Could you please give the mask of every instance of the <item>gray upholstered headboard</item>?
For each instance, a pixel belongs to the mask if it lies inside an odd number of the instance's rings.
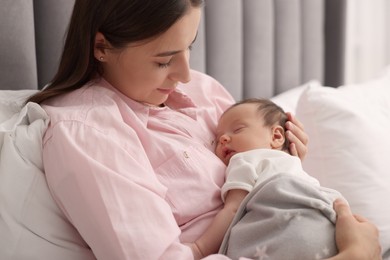
[[[214,76],[228,89],[237,100],[243,97],[254,96],[269,97],[312,79],[317,79],[328,86],[336,86],[342,84],[343,44],[343,31],[345,19],[345,0],[207,0],[198,37],[191,55],[191,64],[193,68]],[[70,0],[36,0],[32,1],[18,0],[1,0],[0,19],[0,89],[38,89],[48,83],[56,70],[67,25],[74,1]]]

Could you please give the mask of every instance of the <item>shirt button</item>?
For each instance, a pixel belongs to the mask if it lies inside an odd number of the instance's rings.
[[[189,157],[188,153],[186,152],[188,151],[184,151],[183,153],[184,157],[188,159]]]

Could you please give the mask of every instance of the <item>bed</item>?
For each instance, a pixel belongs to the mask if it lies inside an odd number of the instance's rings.
[[[192,67],[213,76],[222,83],[237,100],[247,97],[262,97],[271,98],[286,110],[294,113],[304,124],[309,137],[309,152],[303,163],[306,171],[320,181],[322,185],[338,190],[347,198],[353,211],[368,218],[378,226],[384,259],[390,259],[390,172],[388,164],[390,153],[390,66],[378,72],[377,76],[368,81],[352,85],[343,85],[343,28],[346,0],[207,0],[197,40],[194,45],[191,62]],[[33,251],[39,248],[43,251],[48,240],[69,251],[85,243],[66,219],[54,202],[46,185],[40,153],[41,138],[49,119],[38,104],[23,105],[24,98],[35,92],[49,82],[55,71],[67,23],[74,1],[61,1],[41,0],[37,1],[5,1],[0,11],[2,36],[0,42],[0,158],[0,253],[13,246],[7,242],[6,237],[19,235]]]

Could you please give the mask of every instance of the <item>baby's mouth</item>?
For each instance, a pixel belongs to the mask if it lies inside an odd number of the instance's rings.
[[[235,154],[235,151],[231,149],[226,148],[224,151],[224,158],[228,161],[229,161],[231,157]]]

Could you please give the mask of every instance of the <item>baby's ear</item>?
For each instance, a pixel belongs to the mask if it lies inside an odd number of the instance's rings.
[[[285,134],[284,129],[282,126],[276,125],[278,126],[274,126],[271,128],[272,138],[271,145],[272,149],[279,149],[281,150],[285,141]]]

